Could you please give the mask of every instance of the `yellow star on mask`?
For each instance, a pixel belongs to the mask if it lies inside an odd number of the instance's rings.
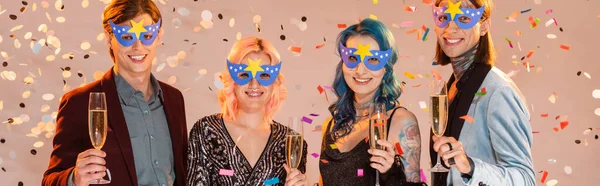
[[[135,33],[136,38],[139,39],[140,39],[140,34],[143,32],[147,32],[147,31],[143,26],[144,20],[139,21],[141,22],[136,23],[135,21],[131,20],[130,21],[132,26],[133,27],[126,32],[131,33]]]
[[[264,70],[260,65],[261,59],[259,59],[255,61],[249,58],[248,59],[249,63],[248,67],[245,68],[244,71],[251,71],[252,75],[252,77],[255,77],[257,72],[263,72]]]
[[[450,13],[451,15],[451,16],[450,20],[454,20],[455,15],[458,14],[463,14],[465,13],[460,10],[461,1],[455,4],[450,0],[448,0],[448,9],[443,13]]]
[[[373,54],[369,51],[370,47],[370,44],[364,45],[358,43],[358,47],[357,51],[352,54],[355,54],[360,55],[361,62],[362,61],[364,61],[365,57],[368,56],[373,56]]]

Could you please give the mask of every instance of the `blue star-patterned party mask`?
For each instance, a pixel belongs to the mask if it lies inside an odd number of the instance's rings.
[[[465,8],[460,8],[461,1],[455,4],[448,0],[448,7],[437,7],[434,5],[432,5],[432,11],[434,20],[437,27],[442,28],[446,28],[446,27],[450,21],[454,21],[460,29],[469,29],[476,25],[479,22],[483,15],[485,6],[483,6],[477,9]]]
[[[137,22],[130,20],[132,27],[126,26],[119,26],[115,24],[111,19],[109,24],[111,25],[113,34],[120,44],[126,47],[132,46],[136,41],[136,40],[140,40],[144,45],[148,46],[152,45],[155,39],[157,38],[160,27],[160,18],[157,23],[147,26],[143,26],[144,20]]]
[[[375,50],[370,50],[370,44],[364,45],[358,42],[358,49],[354,48],[349,48],[345,47],[342,43],[339,43],[340,49],[340,54],[345,66],[351,69],[356,68],[359,63],[363,62],[368,69],[372,71],[377,71],[385,67],[390,58],[392,54],[392,48],[385,51]]]
[[[249,65],[243,64],[234,64],[227,60],[228,71],[235,83],[239,85],[245,85],[249,83],[253,78],[257,80],[262,86],[268,86],[272,84],[276,79],[280,72],[281,68],[281,62],[275,65],[269,66],[271,65],[264,65],[260,66],[261,58],[255,61],[249,58],[248,57]]]

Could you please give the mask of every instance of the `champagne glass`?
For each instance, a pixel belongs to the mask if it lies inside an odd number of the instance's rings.
[[[106,100],[104,92],[91,92],[89,98],[89,110],[88,108],[89,116],[88,120],[89,128],[89,134],[91,142],[95,149],[100,150],[103,146],[106,140],[107,130],[107,115]],[[90,181],[90,184],[109,184],[111,179],[110,171],[106,168],[108,180],[101,179],[95,180]]]
[[[288,129],[286,135],[286,155],[287,165],[293,169],[297,169],[300,163],[302,157],[303,151],[304,142],[303,137],[303,122],[300,118],[296,117],[291,117],[287,125]]]
[[[448,97],[447,92],[446,81],[442,80],[433,80],[430,90],[430,99],[429,101],[430,109],[431,125],[433,133],[436,137],[440,137],[444,135],[447,126],[448,112]],[[445,168],[441,163],[441,158],[438,153],[438,160],[435,166],[431,168],[431,172],[449,172],[449,169]]]
[[[377,140],[387,140],[387,110],[384,104],[373,104],[371,107],[371,113],[369,117],[369,142],[371,149],[385,150],[384,146],[377,144]],[[376,171],[376,181],[375,186],[379,186],[379,171]]]

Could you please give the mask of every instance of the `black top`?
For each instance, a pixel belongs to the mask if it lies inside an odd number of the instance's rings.
[[[367,151],[370,147],[366,138],[357,144],[354,148],[347,152],[340,152],[337,148],[332,149],[330,145],[334,143],[332,134],[335,132],[329,132],[331,129],[332,121],[330,121],[327,127],[327,131],[323,137],[323,141],[321,153],[321,158],[319,165],[323,185],[328,186],[340,185],[349,186],[356,186],[375,185],[376,170],[370,166],[372,155]],[[380,185],[402,185],[406,181],[406,177],[404,173],[403,166],[397,155],[394,165],[389,171],[384,174],[380,174]],[[404,107],[396,107],[389,117],[387,123],[388,133],[392,118],[396,110]],[[359,168],[363,170],[363,176],[359,178],[358,173]]]
[[[190,133],[190,140],[188,154],[188,185],[193,186],[261,186],[265,185],[265,181],[277,178],[279,181],[277,186],[283,186],[286,178],[286,172],[283,166],[286,161],[286,153],[285,149],[286,141],[286,132],[289,128],[274,121],[271,125],[271,133],[267,143],[260,157],[253,168],[241,151],[237,148],[234,140],[229,134],[223,121],[222,114],[215,114],[203,118],[194,125]],[[298,168],[302,173],[306,173],[306,159],[307,145],[305,140],[301,162]],[[233,175],[220,175],[220,169],[234,170]],[[266,183],[273,183],[269,181]]]

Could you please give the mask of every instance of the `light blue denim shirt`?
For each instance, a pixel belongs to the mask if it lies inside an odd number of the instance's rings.
[[[471,179],[467,180],[461,177],[461,173],[454,167],[451,168],[447,184],[457,186],[462,185],[477,186],[482,184],[497,186],[523,186],[536,185],[535,176],[531,151],[532,139],[532,129],[529,121],[530,116],[525,99],[515,84],[507,75],[497,68],[493,67],[488,73],[479,89],[486,88],[487,95],[476,96],[469,108],[468,115],[474,118],[474,123],[464,123],[459,139],[466,154],[474,161],[474,171]]]

